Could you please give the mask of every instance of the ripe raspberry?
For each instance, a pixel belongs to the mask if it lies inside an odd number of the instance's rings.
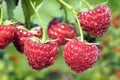
[[[64,59],[68,66],[70,66],[72,70],[78,73],[80,73],[84,71],[84,70],[88,70],[87,69],[92,67],[93,65],[98,59],[100,55],[100,51],[96,45],[92,45],[85,43],[82,42],[74,39],[72,40],[71,40],[65,45],[63,53]]]
[[[42,29],[40,27],[36,27],[31,29],[33,30],[30,32],[29,30],[21,28],[17,28],[15,32],[14,40],[13,41],[14,45],[19,52],[23,53],[24,51],[24,43],[26,39],[32,36],[37,36],[35,37],[41,38],[42,36]],[[33,32],[32,33],[32,31],[33,31]]]
[[[50,22],[48,29],[48,36],[52,39],[57,39],[57,41],[59,45],[63,45],[66,44],[67,40],[65,39],[70,39],[74,38],[76,34],[76,30],[68,25],[69,24],[60,23],[58,20],[54,19]]]
[[[57,55],[59,50],[58,45],[56,42],[52,42],[44,43],[44,44],[36,42],[30,39],[27,39],[25,42],[25,44],[24,51],[27,58],[29,64],[32,68],[36,70],[40,70],[49,66],[53,64],[56,59]]]
[[[88,12],[82,12],[78,14],[78,18],[81,24],[81,26],[83,29],[84,30],[88,33],[94,36],[98,37],[103,35],[107,30],[110,25],[110,15],[111,11],[110,8],[103,4],[100,5],[95,8],[95,9],[87,11]]]
[[[16,28],[12,25],[6,25],[8,26],[0,25],[0,49],[5,49],[3,48],[7,47],[8,44],[13,40],[14,34]]]
[[[15,32],[14,39],[13,41],[14,45],[19,52],[23,53],[24,51],[24,43],[27,38],[31,36],[34,36],[34,34],[30,33],[28,30],[24,29],[19,29],[17,28]]]

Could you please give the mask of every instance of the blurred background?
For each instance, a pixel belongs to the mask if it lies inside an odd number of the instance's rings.
[[[111,25],[108,31],[104,36],[97,39],[97,42],[100,42],[102,47],[102,51],[101,56],[99,60],[94,66],[94,67],[80,74],[77,74],[70,70],[70,69],[66,64],[62,56],[62,47],[60,48],[60,52],[56,61],[53,65],[47,68],[40,71],[37,71],[33,70],[28,64],[25,55],[18,52],[15,48],[12,43],[5,49],[4,50],[0,50],[0,80],[120,80],[120,2],[117,0],[108,0],[110,1],[106,4],[111,8]],[[59,7],[61,7],[57,0],[44,0],[43,4],[38,10],[39,13],[42,18],[45,25],[47,26],[50,20],[54,17],[65,17],[64,11]],[[16,4],[13,3],[17,0],[14,0],[3,0],[2,4],[3,6],[3,10],[4,14],[3,15],[5,20],[10,19],[12,19],[16,21],[24,23],[25,22],[25,18],[21,4],[21,0],[18,0],[16,1],[20,1]],[[85,5],[81,3],[80,4],[80,0],[65,0],[68,4],[72,5],[74,8],[83,10],[83,11],[87,9]],[[103,3],[107,0],[88,0],[89,3],[93,5],[97,5],[98,4]],[[68,21],[70,22],[74,22],[74,18],[72,14],[69,10],[67,10],[68,16]],[[34,13],[31,17],[31,19],[32,23],[39,24],[39,22],[35,14]],[[8,7],[8,5],[10,6],[12,7]]]

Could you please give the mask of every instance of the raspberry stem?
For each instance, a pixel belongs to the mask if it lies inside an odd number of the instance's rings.
[[[68,18],[67,12],[65,6],[64,8],[63,4],[60,3],[61,7],[61,9],[63,9],[65,17],[65,22],[69,21],[67,20]]]
[[[93,9],[93,8],[86,0],[82,0],[88,7],[89,9]]]
[[[76,14],[74,14],[75,18],[76,18],[79,30],[79,31],[81,38],[82,43],[84,40],[83,32],[81,27],[80,23]]]
[[[30,1],[31,5],[34,11],[38,18],[43,31],[43,33],[41,43],[45,43],[47,38],[47,27],[45,27],[40,16],[36,10],[31,0]]]
[[[69,5],[65,2],[62,0],[58,0],[59,2],[65,6],[71,11],[72,11],[72,12],[74,15],[77,21],[78,26],[79,34],[81,37],[81,41],[83,42],[84,41],[83,36],[84,38],[83,33],[83,32],[79,21],[77,16],[78,12],[77,13],[73,7]]]

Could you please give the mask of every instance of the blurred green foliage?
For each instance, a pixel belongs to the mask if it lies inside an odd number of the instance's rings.
[[[115,16],[120,16],[120,4],[118,0],[109,0],[108,5],[111,9],[112,13],[111,16],[112,16],[111,21],[111,26],[107,33],[102,37],[98,39],[98,43],[99,41],[102,45],[103,49],[100,60],[96,63],[94,67],[80,74],[77,74],[71,71],[69,67],[66,65],[62,56],[62,51],[63,47],[60,48],[60,51],[57,60],[54,65],[41,71],[36,71],[31,68],[27,63],[27,61],[25,55],[18,52],[15,48],[12,43],[5,49],[4,50],[0,50],[0,80],[120,80],[120,79],[116,74],[117,71],[120,70],[120,22],[118,27],[115,27],[113,23],[112,22]],[[44,0],[44,2],[42,6],[40,7],[38,11],[45,25],[47,26],[50,20],[54,17],[65,17],[64,10],[60,8],[62,6],[55,0]],[[9,4],[4,1],[9,1],[9,0],[4,0],[3,4],[4,14],[4,19],[11,19],[24,23],[25,21],[24,13],[22,8],[21,1],[18,2],[17,7],[16,5],[15,7],[16,3],[13,5],[12,0],[10,0],[11,1],[9,5],[13,6],[8,9],[7,4]],[[79,0],[65,0],[68,4],[72,5],[75,9],[79,9],[84,10],[88,8]],[[87,0],[89,1],[91,5],[96,5],[104,2],[107,0]],[[67,11],[68,15],[67,20],[70,22],[75,22],[74,17],[70,11],[68,9]],[[36,23],[39,24],[39,22],[35,14],[34,13],[31,17],[31,19],[32,23]],[[8,10],[10,9],[12,9],[13,13],[10,11]]]

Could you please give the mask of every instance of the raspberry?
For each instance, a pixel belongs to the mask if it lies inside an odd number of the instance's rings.
[[[24,51],[24,43],[27,38],[31,36],[34,36],[34,34],[30,33],[28,30],[24,29],[19,29],[17,28],[15,32],[14,39],[13,41],[14,45],[19,52],[23,53]]]
[[[32,36],[36,36],[36,37],[41,38],[42,37],[42,29],[40,27],[36,27],[31,29],[32,30],[31,32],[28,30],[24,28],[24,29],[23,28],[17,28],[15,32],[15,36],[14,36],[14,39],[13,42],[15,47],[15,46],[18,51],[22,53],[24,52],[24,43],[26,39]],[[32,31],[34,31],[32,32]]]
[[[56,59],[57,55],[59,50],[57,42],[52,42],[44,43],[44,44],[36,42],[31,39],[28,39],[25,41],[24,52],[27,58],[28,62],[28,63],[32,68],[36,70],[40,70],[49,66],[53,64]]]
[[[66,62],[68,66],[70,66],[71,69],[76,72],[79,73],[83,72],[84,70],[88,70],[87,69],[92,67],[93,65],[98,59],[100,55],[100,51],[97,46],[92,44],[93,45],[85,43],[74,39],[72,40],[71,40],[67,43],[66,44],[64,48],[63,54],[65,62]]]
[[[75,29],[71,27],[67,24],[62,23],[55,19],[53,19],[50,23],[48,29],[48,36],[52,39],[57,39],[58,44],[61,45],[62,45],[66,44],[67,40],[65,39],[71,39],[75,37],[76,33],[77,33]]]
[[[13,25],[9,25],[5,26],[4,25],[0,25],[0,49],[3,49],[7,47],[9,43],[13,40],[14,34],[14,33],[16,29]]]
[[[110,25],[110,15],[111,11],[110,8],[103,4],[100,5],[95,8],[95,9],[87,11],[88,12],[84,12],[78,13],[78,18],[80,22],[81,26],[83,29],[84,30],[88,33],[94,36],[98,37],[103,35],[107,30]]]

